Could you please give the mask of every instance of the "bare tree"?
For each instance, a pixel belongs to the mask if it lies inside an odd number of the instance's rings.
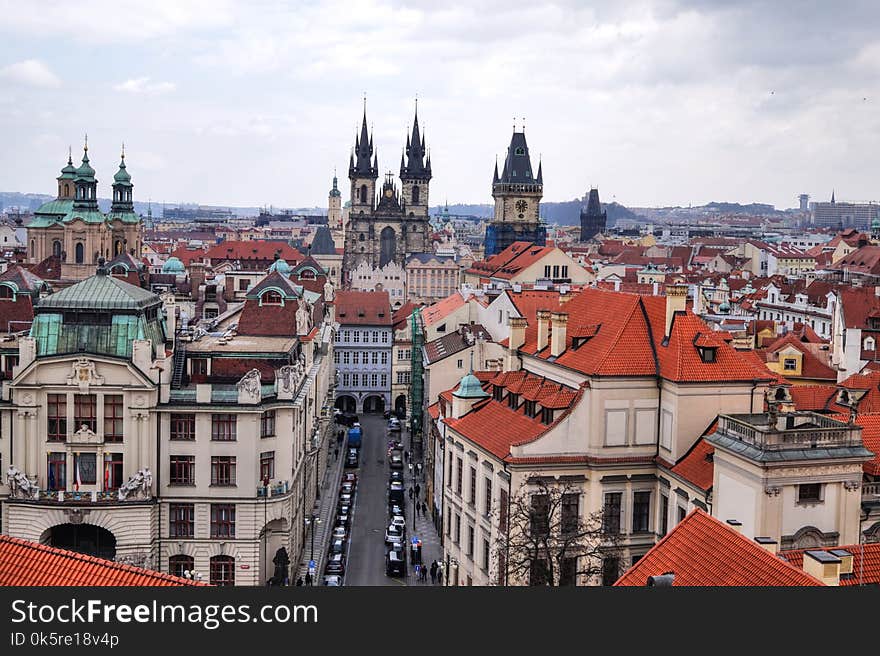
[[[499,529],[495,545],[496,583],[511,585],[519,584],[557,586],[584,584],[600,581],[605,559],[618,557],[617,532],[606,530],[603,511],[583,514],[582,486],[568,481],[536,476],[525,481],[510,499],[507,508],[499,508],[497,515]]]

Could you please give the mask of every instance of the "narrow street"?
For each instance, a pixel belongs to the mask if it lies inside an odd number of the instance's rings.
[[[345,582],[346,586],[390,586],[425,585],[417,581],[409,556],[410,539],[415,536],[422,540],[422,559],[430,565],[431,561],[440,558],[439,540],[433,530],[430,520],[417,516],[413,530],[413,502],[407,497],[406,503],[408,576],[396,578],[386,576],[384,534],[389,521],[387,501],[388,476],[390,471],[387,460],[387,446],[389,439],[400,439],[405,447],[409,449],[409,439],[407,431],[389,434],[386,429],[387,421],[380,415],[361,414],[360,419],[363,430],[363,437],[355,503]],[[407,491],[414,483],[408,469],[404,469]]]

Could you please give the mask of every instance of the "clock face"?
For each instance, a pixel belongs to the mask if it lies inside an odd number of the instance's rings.
[[[525,213],[528,207],[528,203],[524,200],[520,200],[516,202],[516,209],[520,214]]]
[[[385,191],[385,195],[387,198],[391,198],[393,194],[392,190],[390,189],[386,189]]]

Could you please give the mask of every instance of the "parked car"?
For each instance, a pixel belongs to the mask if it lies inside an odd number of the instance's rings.
[[[391,417],[388,421],[388,430],[394,432],[401,430],[401,423],[399,419],[395,417]]]
[[[354,484],[350,482],[343,482],[340,488],[342,493],[353,494],[354,490]]]
[[[351,516],[351,505],[339,503],[337,507],[337,515],[339,516],[344,515]]]
[[[331,539],[336,540],[336,539],[347,540],[347,530],[345,526],[341,525],[337,525],[333,530],[331,535]]]
[[[326,574],[323,578],[323,586],[340,587],[343,585],[341,576],[336,574]]]
[[[339,505],[351,505],[352,497],[350,493],[341,492],[339,496]]]
[[[402,544],[405,539],[403,531],[398,527],[393,525],[389,525],[385,534],[385,543],[391,545],[398,544]]]
[[[406,523],[405,518],[401,515],[393,515],[391,521],[391,526],[396,526],[402,530],[405,536],[406,530]]]
[[[391,468],[397,470],[402,470],[404,466],[403,458],[398,454],[393,454],[390,459],[389,464]]]
[[[349,413],[343,413],[339,414],[336,414],[334,418],[335,422],[340,425],[351,426],[359,422],[359,418],[357,414]]]
[[[337,525],[346,527],[347,529],[350,525],[351,516],[346,509],[346,513],[338,512],[337,514],[336,521]]]
[[[357,468],[359,465],[359,458],[358,453],[356,449],[349,449],[346,456],[345,465],[346,468]]]
[[[389,485],[389,501],[393,501],[398,502],[401,506],[403,505],[405,496],[403,483],[398,481],[392,481]]]
[[[344,552],[345,543],[343,539],[332,539],[330,545],[330,554],[343,554]]]
[[[341,553],[330,554],[325,569],[325,574],[344,574],[346,564],[344,555]]]
[[[385,564],[387,576],[406,576],[406,570],[405,551],[391,549],[386,554],[386,562]]]
[[[392,516],[399,515],[403,515],[403,503],[391,502],[389,505],[389,516],[394,517]]]
[[[401,471],[397,470],[390,471],[389,479],[389,483],[396,481],[403,483],[403,475]]]
[[[356,473],[352,472],[344,472],[342,481],[345,482],[351,483],[356,486],[358,478]]]

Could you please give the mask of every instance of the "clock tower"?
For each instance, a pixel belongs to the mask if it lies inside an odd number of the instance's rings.
[[[542,166],[540,162],[536,175],[533,170],[524,131],[518,132],[514,129],[504,162],[502,172],[499,176],[497,161],[493,173],[492,195],[495,202],[494,218],[486,230],[485,254],[487,257],[503,250],[516,241],[526,241],[542,245],[546,244],[546,229],[540,219],[540,204],[543,194]]]

